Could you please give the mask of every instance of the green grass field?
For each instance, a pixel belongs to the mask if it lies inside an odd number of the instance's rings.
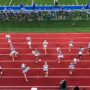
[[[90,32],[90,21],[81,21],[83,20],[79,21],[72,20],[70,21],[64,21],[66,20],[62,21],[61,20],[59,21],[38,21],[28,22],[24,21],[20,22],[16,21],[0,21],[0,32]],[[32,1],[33,0],[0,0],[0,5],[3,5],[5,6],[12,5],[10,6],[14,5],[18,5],[22,4],[27,5],[31,5]],[[74,5],[78,4],[80,5],[88,3],[90,3],[90,0],[59,0],[59,3],[63,5]],[[52,0],[34,0],[35,3],[39,5],[43,5],[47,4],[48,5],[52,4],[52,6],[54,1]]]
[[[0,5],[17,5],[22,4],[27,5],[31,5],[31,4],[33,0],[0,0]],[[62,4],[69,5],[67,4],[71,5],[75,4],[74,5],[78,3],[78,4],[82,5],[83,4],[90,3],[90,0],[59,0],[59,3]],[[54,1],[52,0],[34,0],[34,2],[38,5],[43,5],[47,4],[48,5],[53,4]]]

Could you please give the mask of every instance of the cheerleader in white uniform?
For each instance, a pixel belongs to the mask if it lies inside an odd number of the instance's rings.
[[[88,44],[87,50],[88,48],[88,52],[86,53],[90,54],[90,41]]]
[[[70,63],[69,68],[70,69],[69,74],[72,74],[75,68],[75,65],[72,63]]]
[[[32,52],[32,53],[36,58],[35,62],[38,63],[38,61],[41,61],[41,59],[39,59],[40,53],[37,49],[37,48],[33,51]]]
[[[69,41],[69,52],[70,52],[74,45],[74,43],[72,39]]]
[[[78,56],[78,61],[81,59],[84,51],[84,48],[80,47],[79,49]]]
[[[6,39],[7,39],[9,44],[12,43],[11,40],[11,36],[10,35],[6,35]]]
[[[1,63],[0,65],[0,75],[2,75],[3,74],[2,69]]]
[[[30,49],[31,47],[31,38],[29,37],[27,37],[27,43],[29,47]]]
[[[45,73],[45,77],[48,77],[48,65],[46,61],[45,64],[43,66],[43,70]]]
[[[30,67],[27,67],[26,64],[22,63],[24,64],[21,64],[22,73],[23,73],[26,83],[28,80],[26,75],[27,73],[30,69]]]
[[[15,48],[12,48],[10,54],[10,55],[12,58],[14,62],[14,58],[17,57],[18,53]]]
[[[45,39],[43,42],[43,48],[45,52],[46,55],[47,53],[47,49],[48,43]]]

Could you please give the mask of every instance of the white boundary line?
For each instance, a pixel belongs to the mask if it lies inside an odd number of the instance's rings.
[[[49,44],[54,44],[54,45],[58,43],[61,44],[68,44],[68,40],[67,42],[65,41],[66,42],[61,42],[57,41],[59,42],[55,42],[51,41],[53,42],[49,42]],[[28,45],[27,42],[11,42],[14,44],[24,44]],[[76,44],[80,44],[83,43],[81,44],[85,43],[86,44],[87,43],[88,45],[88,41],[84,41],[86,42],[73,42]],[[32,42],[32,44],[42,44],[41,40],[40,42]],[[8,42],[3,43],[2,41],[0,44],[8,44],[9,46]]]
[[[86,79],[90,79],[90,76],[50,76],[46,79],[53,78],[57,79],[60,78],[64,78],[77,79],[75,78],[79,79],[77,78],[81,79],[83,78]],[[24,78],[23,76],[2,76],[2,78],[10,78],[8,79],[13,78],[14,79],[15,78],[19,78],[17,79]],[[45,76],[27,76],[27,78],[39,78],[37,79],[41,78],[45,78]]]
[[[17,63],[27,62],[25,63],[30,62],[35,62],[35,60],[15,60],[14,62],[10,60],[0,60],[0,62],[12,63],[16,63],[19,62]],[[56,62],[57,62],[57,60],[42,60],[42,62],[48,61],[46,62],[53,62],[51,63]],[[86,63],[89,62],[90,62],[90,60],[80,60],[79,64],[81,61],[81,63],[84,62],[85,63],[86,61]],[[62,60],[62,62],[72,62],[72,60]]]
[[[19,55],[22,56],[35,56],[32,54],[18,54],[19,57]],[[64,56],[67,55],[67,56],[70,55],[68,56],[73,55],[79,55],[75,53],[71,53],[73,54],[64,54]],[[47,55],[48,56],[52,55],[53,57],[54,55],[57,56],[57,54],[47,54]],[[4,54],[0,54],[1,55],[7,56],[8,55],[10,56],[10,54]],[[85,55],[90,56],[87,54],[83,54],[83,57]],[[44,55],[46,56],[45,54],[40,54],[41,55],[39,56]],[[17,58],[18,58],[18,57],[17,56]]]
[[[14,88],[12,87],[17,88],[29,88],[33,87],[42,88],[58,88],[60,86],[39,86],[35,85],[37,86],[0,86],[0,88]],[[81,88],[90,88],[90,86],[78,86]],[[72,88],[76,86],[67,86],[68,88]]]
[[[9,5],[10,6],[13,0],[10,0]]]
[[[49,68],[49,70],[63,70],[61,69],[65,70],[69,70],[69,68],[65,68],[67,67],[63,68]],[[1,68],[4,70],[21,70],[21,68]],[[84,67],[86,68],[75,68],[75,70],[90,70],[90,68]],[[40,67],[36,68],[32,68],[30,69],[36,70],[40,70],[41,69],[42,70],[44,68],[38,68]]]
[[[78,1],[76,0],[75,1],[78,6]]]

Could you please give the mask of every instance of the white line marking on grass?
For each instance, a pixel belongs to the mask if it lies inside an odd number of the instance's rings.
[[[10,0],[9,5],[10,6],[13,0]]]
[[[75,1],[78,6],[78,1],[76,0]]]

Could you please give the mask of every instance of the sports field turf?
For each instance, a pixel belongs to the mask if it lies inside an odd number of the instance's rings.
[[[27,5],[31,5],[32,1],[36,2],[35,3],[39,5],[43,5],[47,4],[48,5],[53,4],[54,1],[52,0],[0,0],[0,5],[17,5],[22,4]],[[90,0],[59,0],[59,3],[62,4],[68,5],[69,3],[69,5],[72,4],[70,5],[75,4],[73,5],[77,4],[81,4],[79,5],[90,3]]]

